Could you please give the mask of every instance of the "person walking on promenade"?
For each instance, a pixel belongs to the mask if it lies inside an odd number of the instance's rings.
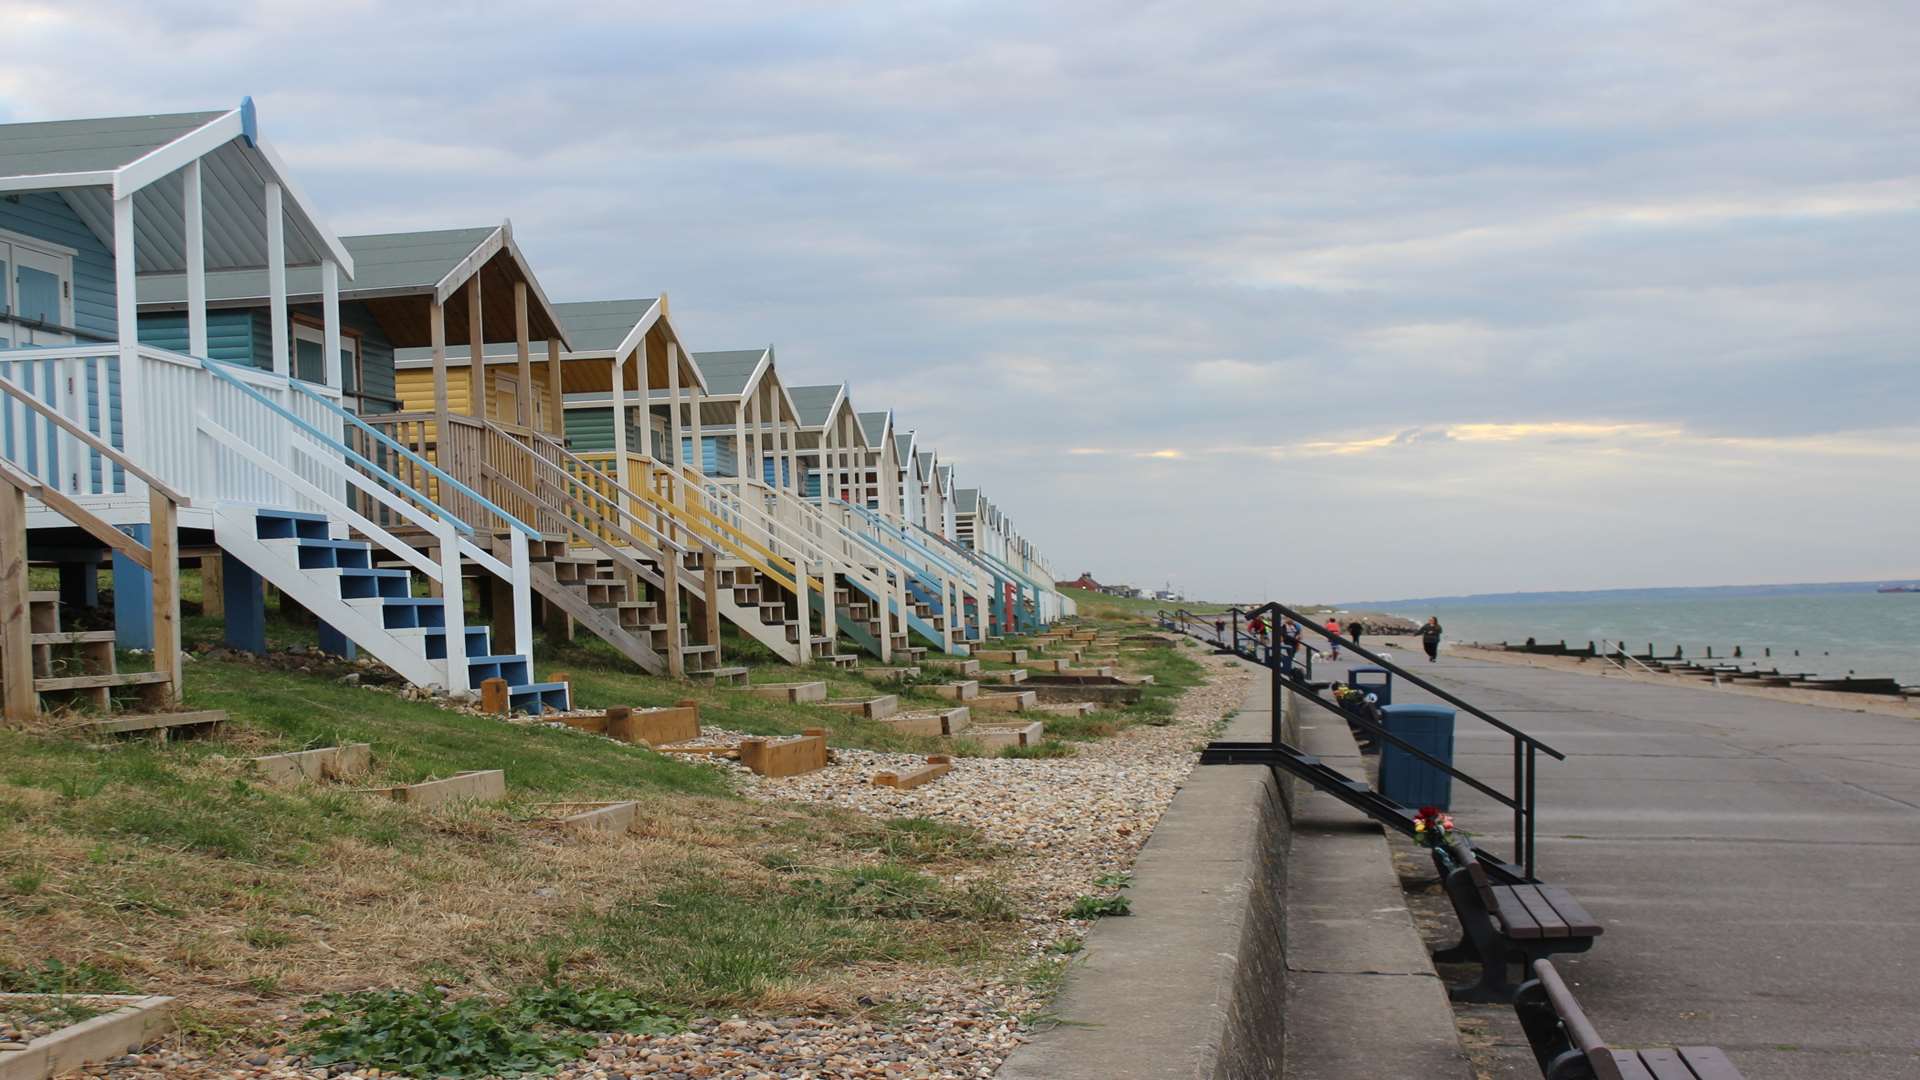
[[[1349,623],[1347,627],[1351,641],[1356,645],[1360,642],[1363,631],[1363,623],[1359,620],[1354,620]]]
[[[1426,623],[1421,629],[1420,634],[1423,646],[1430,663],[1437,662],[1437,656],[1442,634],[1442,627],[1435,616],[1430,616]]]
[[[1342,630],[1341,625],[1336,617],[1330,615],[1324,625],[1329,637],[1329,649],[1328,660],[1335,660],[1339,659]]]

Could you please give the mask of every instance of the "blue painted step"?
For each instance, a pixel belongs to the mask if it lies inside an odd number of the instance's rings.
[[[526,656],[516,655],[486,656],[471,656],[468,661],[469,685],[477,687],[487,679],[502,678],[510,687],[529,682],[531,675],[531,666]]]
[[[378,597],[389,599],[406,599],[411,597],[411,577],[408,571],[400,569],[342,569],[340,580],[340,590],[342,599],[361,599]]]
[[[539,715],[548,711],[566,711],[570,706],[565,683],[550,682],[546,683],[531,683],[509,687],[509,709],[522,709],[530,715]]]
[[[488,628],[483,626],[470,626],[465,629],[466,655],[470,657],[486,655],[490,648],[490,636]],[[431,660],[443,660],[447,658],[446,633],[444,629],[431,631],[425,635],[425,657]]]
[[[371,556],[370,546],[364,542],[348,540],[324,540],[302,539],[297,549],[298,563],[302,569],[324,569],[331,568],[354,569],[369,569]]]
[[[264,509],[256,512],[256,534],[259,539],[298,539],[329,540],[329,521],[324,515],[290,510]]]
[[[424,628],[445,628],[445,613],[442,598],[387,598],[382,606],[383,624],[386,629]]]

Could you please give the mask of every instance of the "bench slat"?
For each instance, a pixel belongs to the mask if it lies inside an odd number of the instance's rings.
[[[1607,1051],[1606,1053],[1611,1057],[1621,1080],[1659,1080],[1641,1062],[1633,1051]]]
[[[1498,920],[1505,935],[1515,940],[1527,940],[1538,939],[1544,936],[1539,924],[1520,901],[1512,895],[1512,887],[1497,886],[1490,889],[1489,914]]]
[[[1743,1080],[1742,1075],[1718,1047],[1683,1046],[1678,1048],[1678,1053],[1700,1080]]]
[[[1539,893],[1555,910],[1568,927],[1570,936],[1597,936],[1604,930],[1594,917],[1568,893],[1565,887],[1542,885],[1538,887]]]
[[[1682,1060],[1676,1051],[1669,1049],[1647,1049],[1639,1051],[1639,1056],[1643,1065],[1655,1080],[1696,1080],[1694,1073]]]
[[[1520,903],[1539,926],[1543,937],[1550,938],[1565,938],[1569,936],[1568,927],[1536,886],[1511,886],[1510,895]]]

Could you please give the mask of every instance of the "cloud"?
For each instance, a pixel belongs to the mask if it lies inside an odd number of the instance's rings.
[[[536,17],[488,5],[0,3],[15,48],[0,72],[0,120],[225,107],[253,94],[266,130],[343,232],[514,220],[517,237],[556,300],[672,293],[677,324],[698,349],[773,344],[797,382],[852,381],[860,408],[892,408],[1063,564],[1225,596],[1266,584],[1295,596],[1419,594],[1569,581],[1637,585],[1654,573],[1757,580],[1796,552],[1810,577],[1893,572],[1920,520],[1907,486],[1920,335],[1920,154],[1910,137],[1920,26],[1900,4],[1801,5],[1757,19],[1738,3],[1400,7],[1386,20],[1369,7],[1327,2],[1166,6],[1082,2],[915,7],[818,3],[577,4]],[[1329,547],[1295,534],[1281,575],[1270,542],[1309,521],[1364,537],[1415,527],[1435,557],[1412,560],[1367,538]],[[1671,564],[1675,536],[1770,538],[1724,544],[1714,560]],[[1781,510],[1787,486],[1823,495],[1821,521]],[[72,56],[110,58],[74,78]]]

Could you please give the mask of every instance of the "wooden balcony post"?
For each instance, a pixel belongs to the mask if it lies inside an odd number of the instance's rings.
[[[196,357],[206,357],[209,346],[205,270],[202,168],[200,160],[195,158],[183,169],[183,231],[186,248],[185,265],[188,311],[189,353]]]
[[[488,391],[484,353],[484,330],[480,273],[477,269],[466,285],[468,312],[469,364],[469,394],[470,416],[483,421],[488,417]]]
[[[611,392],[613,445],[615,454],[615,475],[617,483],[623,487],[630,487],[627,435],[627,404],[625,388],[626,357],[610,360],[610,386]]]
[[[523,280],[515,280],[513,298],[516,333],[517,374],[520,386],[517,396],[517,421],[522,427],[533,428],[534,394],[530,350],[528,296],[527,283]]]
[[[557,337],[550,337],[547,342],[549,420],[553,436],[564,444],[565,438],[564,390],[562,380],[561,343]]]
[[[684,485],[681,479],[686,455],[682,438],[682,432],[679,369],[670,345],[667,356],[669,416],[669,434],[671,449],[669,460],[673,467],[670,474],[674,479],[667,497],[673,502],[684,505]]]
[[[291,374],[289,319],[288,312],[284,228],[283,195],[281,185],[270,181],[265,184],[265,202],[267,245],[267,269],[269,288],[269,311],[273,372],[286,377]]]
[[[435,441],[443,437],[449,422],[450,408],[445,309],[443,304],[436,300],[430,303],[429,322],[433,367],[434,389],[434,408],[436,415]]]

